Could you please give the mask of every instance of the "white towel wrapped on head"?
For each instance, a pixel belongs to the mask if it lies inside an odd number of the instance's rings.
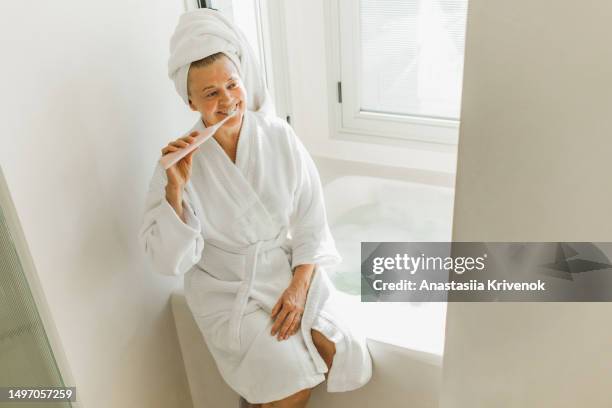
[[[247,93],[247,109],[254,111],[262,111],[267,114],[274,114],[274,107],[269,96],[254,53],[245,36],[238,28],[218,11],[204,8],[187,12],[181,15],[177,26],[170,42],[170,57],[168,63],[168,75],[173,81],[177,91],[185,103],[189,104],[187,88],[187,80],[190,64],[211,55],[221,52],[228,56],[236,65]]]

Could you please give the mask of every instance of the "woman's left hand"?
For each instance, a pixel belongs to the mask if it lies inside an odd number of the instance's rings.
[[[306,302],[308,289],[308,285],[303,282],[294,279],[289,286],[283,293],[271,311],[271,317],[274,321],[271,332],[273,336],[277,335],[278,340],[284,340],[298,331]]]

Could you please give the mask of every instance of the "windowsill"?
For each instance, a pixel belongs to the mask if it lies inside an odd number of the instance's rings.
[[[457,145],[440,144],[390,138],[365,136],[357,134],[339,133],[334,137],[312,143],[305,139],[304,142],[311,154],[327,158],[402,168],[406,168],[439,173],[454,174],[456,170]]]

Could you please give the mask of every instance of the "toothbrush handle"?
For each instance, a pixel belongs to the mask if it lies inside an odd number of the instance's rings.
[[[171,167],[187,155],[201,144],[207,138],[201,138],[199,144],[196,136],[196,141],[188,146],[174,152],[165,155],[159,160],[165,170]]]
[[[196,135],[195,141],[188,146],[174,152],[164,155],[160,160],[160,162],[165,170],[166,170],[175,164],[200,145],[210,138],[231,116],[227,117],[213,126],[205,128],[197,137]]]

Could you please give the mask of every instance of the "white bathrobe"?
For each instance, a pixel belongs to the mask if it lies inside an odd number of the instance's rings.
[[[247,110],[244,117],[234,164],[214,138],[207,140],[193,157],[192,175],[183,195],[186,224],[181,220],[165,198],[166,173],[158,163],[148,194],[140,241],[155,270],[166,275],[184,275],[186,299],[221,374],[229,386],[252,403],[264,403],[280,399],[324,381],[327,367],[313,344],[310,329],[317,329],[336,344],[336,353],[328,378],[327,390],[331,392],[349,391],[363,385],[371,378],[371,359],[363,337],[348,327],[334,306],[334,289],[324,269],[341,261],[327,223],[320,179],[312,159],[289,125],[282,120]],[[280,342],[271,333],[270,311],[289,284],[296,265],[316,264],[299,332]],[[199,119],[192,130],[204,129]]]

